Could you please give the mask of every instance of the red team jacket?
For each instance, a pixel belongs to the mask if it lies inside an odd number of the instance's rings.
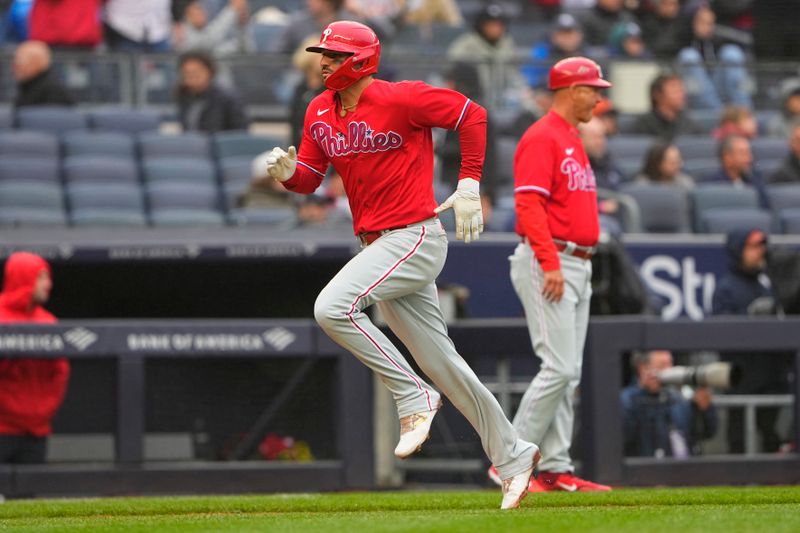
[[[65,394],[69,375],[69,362],[64,359],[3,358],[0,353],[0,434],[45,436],[51,433],[50,421],[61,404]],[[14,253],[6,263],[3,290],[0,294],[0,323],[19,322],[55,323],[56,318],[39,305],[28,311],[36,279],[43,268],[49,270],[49,265],[40,257],[27,253]]]
[[[433,145],[431,128],[436,127],[460,131],[462,162],[459,178],[480,179],[486,143],[486,111],[459,92],[433,87],[417,80],[392,83],[375,79],[363,92],[355,110],[344,117],[339,117],[338,98],[334,91],[327,90],[311,101],[306,112],[303,135],[299,150],[297,172],[284,184],[288,190],[307,194],[313,192],[323,180],[329,164],[341,175],[352,212],[355,234],[401,227],[433,217],[436,204],[433,189]]]
[[[523,237],[527,237],[543,270],[556,270],[561,267],[553,239],[573,242],[582,246],[595,246],[599,237],[599,222],[597,206],[595,177],[584,149],[578,130],[555,112],[551,111],[527,130],[519,142],[514,158],[515,200],[517,211],[516,232]]]

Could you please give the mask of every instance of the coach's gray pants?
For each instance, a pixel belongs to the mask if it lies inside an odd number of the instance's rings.
[[[529,244],[520,243],[510,258],[512,283],[523,305],[534,350],[542,362],[540,370],[524,394],[513,423],[522,438],[539,443],[543,458],[539,466],[540,470],[563,472],[573,470],[569,450],[572,440],[574,418],[573,401],[576,388],[580,381],[585,340],[588,324],[591,293],[591,261],[560,253],[561,270],[564,278],[564,295],[559,303],[548,302],[542,295],[543,272]]]
[[[478,432],[484,449],[503,480],[530,468],[533,457],[533,445],[518,438],[517,432],[505,416],[499,404],[457,352],[447,333],[447,328],[441,313],[434,281],[443,267],[447,253],[447,236],[438,219],[431,219],[417,225],[389,232],[361,251],[340,270],[318,296],[314,309],[316,321],[332,339],[351,352],[375,372],[393,394],[400,417],[435,409],[439,402],[440,394],[415,373],[398,350],[364,313],[366,307],[377,303],[389,327],[406,346],[421,369],[463,414]]]

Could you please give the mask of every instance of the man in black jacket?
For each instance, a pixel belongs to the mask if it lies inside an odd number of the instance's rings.
[[[216,63],[208,53],[201,51],[189,51],[180,56],[179,67],[181,78],[177,93],[177,102],[180,121],[185,131],[201,131],[210,133],[218,131],[247,129],[248,124],[241,101],[228,91],[215,84]]]
[[[50,70],[51,62],[51,54],[48,45],[39,41],[25,41],[16,47],[13,66],[15,80],[17,81],[17,93],[14,103],[15,107],[42,105],[71,105],[75,102],[66,89],[56,78]]]
[[[718,281],[712,300],[712,311],[714,315],[739,315],[758,316],[783,314],[770,280],[765,271],[767,264],[767,237],[764,232],[754,229],[736,229],[727,235],[726,247],[729,263],[728,272]],[[788,376],[793,354],[753,353],[737,353],[723,354],[723,359],[739,366],[742,371],[742,381],[728,392],[734,394],[782,394],[788,392]],[[777,452],[781,442],[775,427],[778,414],[778,408],[771,407],[758,409],[757,425],[762,437],[762,449],[766,452]],[[729,450],[734,453],[742,453],[744,448],[743,410],[731,409],[729,413],[728,430]]]
[[[769,177],[769,182],[774,183],[800,183],[800,118],[790,124],[789,131],[789,151],[783,164],[778,170]]]
[[[629,133],[657,136],[669,140],[679,135],[702,133],[701,129],[687,116],[687,98],[684,83],[681,77],[675,73],[665,73],[658,76],[651,82],[650,89],[651,111],[639,117]]]

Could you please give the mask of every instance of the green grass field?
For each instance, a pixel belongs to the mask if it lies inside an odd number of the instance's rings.
[[[321,533],[340,531],[360,533],[390,531],[468,532],[491,533],[498,531],[534,531],[546,533],[605,531],[614,532],[749,532],[753,531],[800,532],[800,487],[715,488],[621,490],[604,494],[530,494],[517,511],[499,512],[500,491],[446,492],[389,492],[195,497],[128,498],[64,500],[30,500],[10,501],[0,504],[0,531],[27,532],[123,531],[128,532],[229,532],[294,531]]]

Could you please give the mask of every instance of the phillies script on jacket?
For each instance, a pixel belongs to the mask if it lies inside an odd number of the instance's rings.
[[[486,112],[482,107],[455,91],[433,87],[418,81],[391,83],[375,79],[363,92],[355,109],[340,116],[341,104],[335,91],[327,90],[311,101],[306,112],[303,137],[299,150],[297,171],[292,178],[284,183],[287,189],[306,194],[313,192],[321,183],[330,164],[341,175],[353,216],[355,234],[400,227],[433,217],[436,204],[433,189],[433,145],[431,127],[458,130],[461,139],[462,163],[459,178],[480,179],[486,143]]]

